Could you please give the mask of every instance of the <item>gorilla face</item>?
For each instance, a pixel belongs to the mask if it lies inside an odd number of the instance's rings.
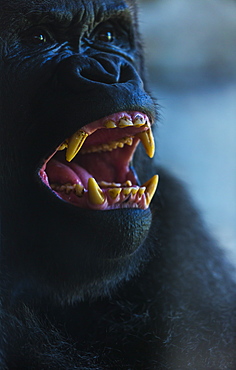
[[[37,281],[37,287],[52,288],[56,295],[81,298],[86,294],[93,295],[103,294],[118,282],[134,273],[147,257],[147,247],[144,243],[151,224],[150,202],[156,189],[158,176],[154,176],[141,185],[132,165],[135,150],[141,141],[149,158],[154,155],[154,143],[151,126],[154,121],[154,108],[152,100],[144,90],[141,75],[141,52],[137,36],[135,4],[131,1],[113,0],[108,1],[96,0],[64,0],[40,1],[18,0],[10,1],[1,0],[0,40],[1,60],[0,88],[1,192],[1,215],[5,269],[22,287],[30,275],[32,284]]]

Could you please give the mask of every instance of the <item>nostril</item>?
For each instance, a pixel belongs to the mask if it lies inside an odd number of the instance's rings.
[[[78,71],[81,76],[81,77],[86,78],[86,79],[91,81],[109,84],[111,84],[119,82],[119,75],[120,75],[118,70],[113,73],[111,73],[104,68],[104,66],[97,62],[91,69],[91,67],[87,68],[85,67]]]
[[[101,55],[85,56],[87,57],[81,55],[71,56],[62,60],[59,64],[55,76],[55,80],[56,86],[61,85],[74,92],[79,94],[82,90],[90,90],[96,87],[101,87],[102,85],[109,86],[120,84],[132,83],[134,86],[138,86],[142,88],[142,83],[137,73],[132,65],[117,56],[111,56],[108,60],[108,56]]]
[[[126,64],[124,65],[122,65],[120,71],[120,76],[119,81],[120,83],[124,83],[128,81],[132,78],[133,72],[132,74],[131,69],[128,64],[127,66]]]
[[[118,83],[120,78],[120,65],[119,61],[115,60],[110,61],[105,58],[101,57],[93,58],[95,57],[73,56],[61,61],[61,62],[57,71],[57,75],[58,79],[67,85],[72,85],[75,87],[77,83],[79,87],[82,82],[86,84],[95,82],[98,83],[111,84]]]

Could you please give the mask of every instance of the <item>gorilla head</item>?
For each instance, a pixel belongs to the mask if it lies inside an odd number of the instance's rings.
[[[44,0],[1,0],[0,45],[1,55],[0,94],[1,206],[2,252],[5,269],[15,295],[23,294],[34,287],[36,294],[51,292],[63,299],[82,298],[86,295],[94,296],[104,294],[120,281],[126,279],[138,269],[148,255],[148,248],[144,243],[150,227],[152,218],[149,206],[157,185],[157,175],[140,185],[132,163],[136,147],[141,141],[148,156],[154,156],[154,143],[151,126],[154,121],[155,111],[152,98],[145,92],[141,76],[142,62],[142,52],[137,38],[136,7],[132,0],[54,0],[50,1]]]

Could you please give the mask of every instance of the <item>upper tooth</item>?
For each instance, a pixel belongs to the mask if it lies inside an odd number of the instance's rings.
[[[158,183],[159,179],[159,176],[157,175],[155,175],[144,184],[142,186],[146,187],[146,195],[147,205],[148,207],[154,195],[157,188]]]
[[[127,137],[120,139],[120,141],[113,141],[106,144],[96,145],[98,146],[93,145],[88,148],[84,149],[81,150],[81,154],[92,153],[99,152],[103,151],[101,152],[111,151],[118,148],[123,148],[124,146],[124,144],[126,144],[130,146],[133,144],[133,138],[131,137]]]
[[[137,117],[134,121],[134,126],[137,127],[143,126],[145,123],[145,121],[143,117]]]
[[[131,187],[132,186],[132,182],[129,180],[126,181],[126,182],[122,184],[122,186],[127,187]]]
[[[119,124],[118,124],[120,128],[126,127],[133,126],[133,122],[127,118],[122,118],[119,122]]]
[[[136,135],[141,141],[143,145],[148,156],[151,158],[154,156],[155,152],[155,143],[153,135],[151,128],[146,131],[143,132]]]
[[[81,130],[79,130],[73,135],[69,138],[68,147],[66,153],[66,160],[69,162],[75,157],[81,148],[85,141],[88,136],[89,135],[85,132]]]
[[[117,127],[115,122],[111,120],[109,120],[103,125],[107,128],[116,128]]]
[[[94,178],[89,178],[88,183],[88,197],[90,202],[94,205],[102,205],[105,201],[105,197],[102,190],[99,186]]]
[[[68,148],[68,144],[66,140],[65,142],[60,145],[58,149],[60,151],[65,150],[63,149]]]
[[[98,183],[100,184],[99,185],[103,188],[110,188],[121,187],[121,183],[116,183],[112,182],[112,183],[110,182],[102,181]]]

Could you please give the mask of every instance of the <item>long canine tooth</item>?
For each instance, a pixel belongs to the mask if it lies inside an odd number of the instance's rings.
[[[154,175],[153,177],[144,184],[142,186],[146,187],[146,195],[147,205],[148,207],[154,195],[158,185],[159,177],[158,175]]]
[[[109,189],[108,192],[110,196],[112,199],[116,199],[121,192],[122,189],[120,188],[112,188],[114,189]]]
[[[80,130],[70,137],[67,150],[66,153],[66,159],[68,162],[72,161],[72,160],[78,153],[85,141],[88,136],[89,135],[85,132],[81,130]]]
[[[151,128],[146,131],[143,132],[136,135],[141,141],[145,149],[147,155],[152,159],[155,153],[155,143],[153,135]]]
[[[101,189],[94,178],[89,178],[88,183],[88,196],[91,203],[95,205],[101,205],[104,203],[105,199],[105,197]]]

